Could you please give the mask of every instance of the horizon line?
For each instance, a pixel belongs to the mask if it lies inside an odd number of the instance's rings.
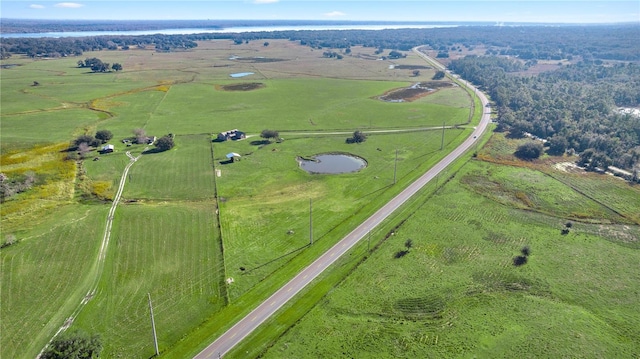
[[[547,24],[570,25],[609,25],[632,24],[640,25],[640,20],[636,21],[602,22],[556,22],[534,21],[511,21],[489,20],[427,20],[423,21],[413,20],[368,20],[306,19],[244,19],[240,18],[234,19],[146,19],[142,18],[138,19],[111,19],[107,18],[79,19],[14,18],[10,17],[0,17],[0,20],[39,21],[43,21],[62,22],[67,21],[80,22],[101,21],[126,22],[138,21],[161,22],[209,21],[213,22],[218,21],[235,21],[288,22],[292,21],[307,22],[322,22],[345,23],[382,23],[389,24],[393,23],[400,24],[439,24],[462,23],[484,23],[507,24]]]

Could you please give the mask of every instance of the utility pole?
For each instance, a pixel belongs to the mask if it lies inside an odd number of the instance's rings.
[[[369,231],[368,236],[368,247],[367,251],[370,252],[370,247],[371,235],[371,231]]]
[[[310,240],[309,244],[312,245],[313,243],[313,230],[312,211],[312,200],[310,197],[309,206],[309,240]]]
[[[150,311],[151,321],[153,331],[154,345],[156,354],[154,355],[159,356],[158,342],[157,339],[155,324],[153,311],[150,293],[148,293],[148,299]]]
[[[395,154],[394,171],[394,179],[393,183],[395,186],[396,182],[397,166],[398,154],[398,152],[397,148]]]

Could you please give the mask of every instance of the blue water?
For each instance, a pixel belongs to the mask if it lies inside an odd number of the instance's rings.
[[[361,158],[344,154],[322,154],[313,157],[314,160],[300,160],[300,167],[308,173],[317,174],[335,174],[355,172],[359,171],[367,165],[366,161]]]
[[[230,76],[234,78],[238,78],[247,76],[255,74],[252,72],[241,72],[243,73],[238,73],[230,74]]]
[[[88,31],[66,32],[26,33],[18,33],[4,34],[0,33],[0,37],[9,38],[33,38],[50,37],[54,38],[67,37],[89,37],[94,36],[117,35],[129,36],[161,34],[166,35],[180,35],[204,33],[232,33],[255,32],[290,31],[315,30],[377,30],[388,29],[415,28],[419,29],[449,27],[457,27],[458,25],[438,25],[393,24],[391,25],[319,25],[297,26],[255,26],[233,27],[218,29],[191,28],[137,31]]]

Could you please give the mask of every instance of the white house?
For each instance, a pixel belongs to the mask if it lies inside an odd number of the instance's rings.
[[[114,152],[114,145],[110,144],[106,144],[108,145],[103,146],[101,152],[104,153],[109,153]]]

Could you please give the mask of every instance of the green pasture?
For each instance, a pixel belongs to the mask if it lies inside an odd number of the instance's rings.
[[[638,351],[640,316],[634,306],[638,299],[637,284],[640,275],[637,250],[611,239],[623,231],[637,242],[640,232],[637,227],[575,223],[568,235],[560,234],[565,221],[563,212],[543,214],[517,208],[497,197],[489,197],[477,193],[462,181],[480,171],[507,172],[516,177],[537,177],[528,169],[505,168],[471,161],[445,187],[411,215],[407,221],[349,276],[261,355],[266,358],[297,357],[504,357],[513,356],[544,357],[633,357]],[[525,245],[532,249],[527,265],[514,267],[512,260]],[[406,250],[405,243],[411,238],[413,245],[405,256],[396,259],[398,251]],[[556,188],[560,193],[571,192],[569,188]],[[232,357],[243,357],[239,350]],[[354,249],[355,255],[363,249]]]
[[[0,130],[2,133],[2,143],[1,147],[3,152],[8,150],[28,148],[34,145],[67,142],[71,140],[73,136],[82,134],[84,128],[91,127],[99,120],[100,116],[96,113],[85,109],[76,108],[64,110],[52,110],[23,114],[2,116],[2,120],[0,123]]]
[[[119,207],[116,213],[107,262],[96,296],[81,313],[77,320],[77,325],[91,332],[100,333],[104,340],[106,357],[150,357],[154,353],[147,297],[147,293],[151,294],[159,340],[161,348],[165,348],[178,340],[189,330],[226,304],[225,288],[222,284],[225,278],[219,238],[216,232],[217,227],[214,204],[210,202],[165,202],[154,204],[130,204]]]
[[[210,41],[184,53],[156,53],[151,50],[89,52],[82,57],[40,61],[13,59],[23,65],[2,70],[1,135],[3,152],[49,143],[67,143],[81,133],[107,129],[114,133],[115,153],[100,155],[93,151],[78,167],[77,180],[67,179],[64,198],[50,196],[48,214],[1,221],[22,241],[2,250],[2,332],[0,356],[34,357],[80,302],[90,281],[109,203],[85,200],[91,189],[100,185],[115,193],[130,154],[139,158],[128,174],[121,204],[116,211],[109,250],[97,293],[82,311],[73,325],[103,337],[106,357],[148,358],[154,355],[146,293],[152,296],[161,351],[165,357],[186,357],[240,317],[449,152],[469,134],[469,94],[459,87],[447,88],[409,103],[386,103],[377,99],[382,93],[430,79],[434,71],[425,68],[417,78],[408,69],[393,69],[388,66],[425,64],[411,53],[403,60],[377,61],[372,49],[356,47],[342,60],[324,59],[321,52],[286,40],[234,45],[229,41]],[[446,170],[417,197],[360,244],[302,295],[296,305],[290,304],[229,356],[296,357],[495,357],[506,356],[561,357],[585,356],[606,357],[637,355],[640,321],[636,312],[638,272],[638,189],[612,177],[562,173],[539,162],[522,169],[473,160]],[[296,159],[329,152],[351,153],[367,160],[367,167],[356,173],[314,176],[299,169]],[[121,143],[141,127],[152,137],[175,133],[176,147],[165,153],[144,152],[147,146]],[[90,75],[75,65],[86,56],[123,64],[124,72]],[[237,128],[250,136],[242,142],[211,142],[218,132]],[[513,162],[511,143],[481,154]],[[251,91],[223,91],[223,85],[259,82],[265,87]],[[526,244],[533,250],[526,266],[513,267],[512,260]],[[262,129],[277,129],[284,141],[265,144],[258,135]],[[11,157],[11,171],[44,170]],[[364,144],[344,143],[355,129],[369,134]],[[227,163],[225,154],[235,151],[243,156],[239,162]],[[314,246],[309,246],[310,203],[312,208]],[[410,238],[414,244],[403,257],[395,258]],[[233,80],[228,74],[249,71],[256,74]],[[560,232],[568,220],[575,223],[567,235]],[[409,132],[376,133],[395,129],[415,129]],[[461,128],[441,130],[442,124]]]
[[[263,81],[265,87],[250,91],[223,91],[219,87],[233,82],[185,84],[172,86],[167,95],[152,116],[147,127],[149,133],[173,131],[177,133],[215,133],[237,128],[245,132],[258,133],[266,127],[281,131],[313,131],[394,128],[408,128],[452,125],[466,122],[469,112],[468,107],[453,107],[432,103],[386,103],[375,98],[390,89],[405,87],[411,83],[393,82],[341,80],[331,79],[287,79]],[[469,97],[459,88],[451,97],[464,99]],[[234,83],[251,82],[249,79]]]
[[[579,174],[560,174],[552,171],[551,175],[572,188],[599,203],[604,204],[612,211],[614,211],[632,223],[640,224],[640,197],[640,187],[630,185],[619,178],[608,175],[591,173],[587,174],[583,173]]]
[[[470,173],[461,178],[462,183],[475,192],[505,205],[521,209],[525,209],[553,215],[557,217],[590,222],[617,223],[625,219],[608,208],[564,184],[562,180],[565,176],[558,176],[560,180],[554,178],[539,171],[531,169],[506,166],[497,166],[486,163],[481,163],[475,172]],[[640,202],[630,205],[636,208],[640,208]],[[633,196],[628,198],[623,195],[620,199],[630,200]]]
[[[67,143],[78,135],[102,129],[113,131],[116,152],[102,155],[92,151],[77,168],[77,177],[65,179],[65,198],[49,196],[47,213],[38,212],[37,222],[26,216],[10,224],[20,242],[2,250],[2,333],[19,333],[21,337],[1,335],[2,356],[34,357],[77,306],[93,278],[96,257],[110,203],[86,197],[97,187],[114,194],[129,159],[125,153],[140,157],[128,174],[121,204],[116,211],[110,244],[98,291],[73,324],[103,337],[106,357],[148,357],[153,354],[146,296],[152,294],[161,349],[168,352],[200,327],[231,324],[238,313],[248,310],[441,158],[467,135],[470,129],[418,130],[406,133],[371,133],[365,144],[346,145],[345,140],[355,130],[417,129],[466,123],[469,115],[468,94],[460,88],[443,90],[412,103],[385,103],[375,98],[389,90],[424,80],[388,68],[389,63],[349,57],[342,64],[322,58],[320,52],[285,41],[275,41],[267,48],[257,45],[230,47],[227,42],[212,41],[191,52],[162,54],[147,50],[95,52],[76,58],[22,62],[21,66],[2,71],[1,149],[19,150],[43,143]],[[335,175],[309,175],[297,167],[296,156],[308,157],[322,152],[347,152],[363,157],[369,165],[358,173]],[[176,146],[166,153],[143,153],[147,145],[126,146],[121,140],[132,136],[132,129],[143,128],[151,137],[174,133]],[[122,62],[125,71],[107,74],[89,74],[76,67],[77,60],[96,56],[106,62]],[[237,128],[254,137],[238,142],[212,143],[211,138],[219,132]],[[281,57],[288,61],[249,64],[228,59],[232,54]],[[265,88],[247,92],[222,91],[220,85],[255,81],[264,82]],[[58,236],[68,255],[56,251],[28,238]],[[260,130],[278,129],[285,142],[261,145]],[[22,300],[32,282],[43,295],[61,294],[61,298]],[[313,200],[314,247],[305,247],[308,242],[309,199]],[[232,81],[228,74],[248,70],[256,72],[256,76]],[[242,153],[242,161],[224,165],[226,152]],[[34,319],[23,320],[22,315],[36,306]],[[53,270],[44,276],[32,265]],[[414,63],[418,60],[412,56],[396,62]],[[35,175],[45,175],[43,168],[34,167]],[[87,243],[73,245],[80,238]],[[393,185],[395,167],[397,185]]]
[[[0,330],[2,334],[2,344],[0,348],[0,356],[4,358],[35,357],[75,308],[85,295],[90,285],[90,275],[101,241],[107,207],[87,206],[76,204],[61,206],[55,209],[55,216],[48,216],[21,228],[11,231],[21,242],[15,245],[2,249],[0,259],[1,287],[0,296],[2,303],[0,314]],[[9,234],[8,229],[3,228],[3,237]]]
[[[439,151],[442,131],[426,131],[406,134],[387,134],[371,135],[364,144],[345,144],[345,136],[324,136],[288,139],[281,143],[273,143],[263,147],[251,145],[249,140],[233,143],[215,143],[216,170],[220,171],[220,177],[216,179],[221,209],[221,223],[225,244],[226,262],[229,273],[241,275],[230,289],[231,298],[235,298],[285,264],[309,243],[309,205],[312,200],[313,232],[315,242],[326,240],[333,242],[338,236],[331,232],[349,219],[363,218],[401,189],[402,185],[393,186],[394,166],[396,170],[396,180],[400,183],[406,183],[416,178],[443,156],[445,152]],[[359,172],[336,175],[309,174],[298,167],[297,156],[309,158],[314,155],[329,152],[351,153],[363,158],[368,162],[368,166]],[[463,136],[462,130],[445,131],[445,145]],[[225,154],[229,152],[236,152],[244,155],[239,162],[226,164]],[[395,149],[398,149],[398,163],[395,163]]]
[[[213,200],[215,195],[214,184],[214,173],[211,152],[210,135],[185,135],[183,136],[176,136],[175,141],[179,144],[172,150],[165,153],[157,153],[143,154],[129,173],[126,190],[123,194],[124,199],[131,199],[153,201],[176,200],[191,200],[198,201]]]

